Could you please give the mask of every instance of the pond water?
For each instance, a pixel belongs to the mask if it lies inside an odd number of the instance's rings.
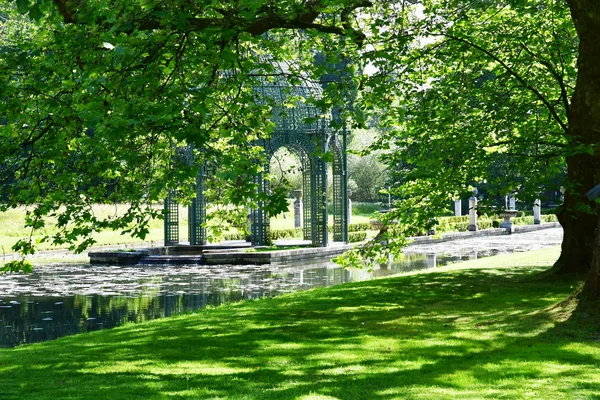
[[[363,270],[345,270],[330,262],[284,266],[102,266],[83,264],[61,264],[36,267],[31,275],[16,274],[0,276],[0,347],[10,347],[20,344],[48,340],[71,334],[118,326],[126,322],[138,322],[197,310],[205,306],[273,296],[283,293],[362,280],[420,269],[431,268],[456,261],[482,257],[505,252],[524,251],[560,244],[563,229],[549,229],[536,232],[507,236],[491,237],[409,247],[403,257],[396,262],[383,265],[371,272]]]

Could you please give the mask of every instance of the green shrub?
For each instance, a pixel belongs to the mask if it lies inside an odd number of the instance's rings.
[[[468,231],[469,223],[468,216],[462,216],[460,217],[456,217],[440,218],[436,227],[436,233],[455,232],[461,232]],[[497,228],[503,220],[499,219],[494,219],[487,217],[480,217],[477,221],[478,229],[486,229]]]
[[[371,226],[370,223],[356,223],[354,224],[349,224],[348,228],[348,232],[355,232],[362,231],[371,230]]]
[[[234,232],[230,233],[226,233],[223,235],[223,239],[226,240],[245,240],[245,236],[244,232]]]
[[[522,225],[529,225],[533,224],[534,220],[533,221],[533,216],[523,216],[519,217],[516,217],[511,219],[511,222],[515,225],[521,226]]]
[[[302,228],[295,229],[271,230],[269,233],[269,238],[271,241],[276,240],[283,239],[302,238],[303,232]],[[231,233],[227,233],[223,235],[223,240],[245,240],[246,238],[243,232],[233,232]]]
[[[477,222],[478,229],[489,229],[493,228],[493,220],[489,219],[479,219]]]
[[[438,218],[438,223],[435,228],[437,233],[458,232],[463,232],[468,231],[469,221],[469,216],[442,217]],[[365,231],[372,230],[370,223],[357,223],[348,225],[349,238],[349,242],[353,243],[365,240],[367,234]],[[301,239],[303,236],[303,228],[297,228],[295,229],[271,230],[269,236],[271,241],[283,239]],[[499,228],[504,219],[485,217],[479,217],[477,224],[479,229]],[[516,225],[529,225],[533,224],[533,216],[523,216],[510,219]],[[224,233],[224,240],[246,240],[243,232]],[[541,215],[542,222],[558,222],[556,215]],[[333,233],[333,226],[328,226],[329,233]]]
[[[556,215],[557,211],[557,207],[549,207],[547,208],[541,208],[541,211],[542,215]]]
[[[452,230],[452,227],[448,220],[445,218],[440,218],[439,220],[438,218],[438,223],[436,226],[436,231],[439,232],[448,232]]]
[[[469,216],[467,215],[463,216],[457,216],[445,217],[441,217],[440,220],[445,220],[452,224],[453,223],[457,223],[468,222],[469,220]]]
[[[365,240],[367,236],[367,233],[363,231],[359,232],[352,232],[348,234],[348,242],[351,243],[360,242]]]
[[[348,232],[355,232],[359,231],[372,230],[370,223],[358,223],[354,224],[349,224],[348,228]],[[328,231],[331,235],[332,234],[334,230],[334,226],[333,225],[329,225],[328,227]]]
[[[303,229],[301,228],[294,228],[296,229],[291,229],[271,230],[270,233],[269,232],[271,241],[272,240],[289,239],[298,238],[302,238],[303,234]]]

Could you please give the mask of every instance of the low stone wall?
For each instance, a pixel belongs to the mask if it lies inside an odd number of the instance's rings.
[[[176,246],[162,247],[125,251],[111,251],[89,252],[90,263],[95,264],[134,265],[138,264],[145,265],[161,264],[184,265],[218,265],[222,264],[243,265],[287,264],[292,262],[316,259],[330,259],[362,244],[338,244],[327,247],[307,247],[290,250],[258,251],[248,251],[248,245],[244,243],[233,243],[229,245],[187,246]],[[503,228],[495,228],[484,230],[448,233],[437,236],[421,236],[412,238],[408,246],[480,237],[510,235],[511,232]],[[546,223],[537,225],[516,226],[513,233],[522,233],[545,229],[561,227],[559,223]]]
[[[257,265],[266,264],[282,264],[302,260],[330,258],[334,257],[354,248],[356,244],[347,244],[343,245],[337,245],[326,247],[308,247],[299,249],[287,250],[245,252],[213,251],[204,253],[205,259],[205,263],[210,265],[221,264],[253,264]]]
[[[495,228],[475,231],[455,232],[446,233],[439,236],[420,236],[412,238],[412,240],[409,245],[413,245],[447,241],[480,237],[495,236],[506,235],[530,232],[544,229],[559,228],[562,226],[557,222],[546,223],[533,225],[513,226],[513,231],[512,233],[504,228]]]

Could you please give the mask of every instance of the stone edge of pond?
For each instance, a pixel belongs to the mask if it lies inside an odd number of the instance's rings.
[[[237,265],[251,264],[255,265],[276,264],[282,264],[307,260],[329,258],[339,255],[362,244],[346,244],[336,243],[327,247],[310,247],[287,250],[281,250],[258,252],[245,252],[246,247],[235,243],[230,244],[224,243],[217,246],[177,246],[149,248],[124,251],[97,251],[88,253],[91,264],[134,265],[220,265],[224,264]],[[501,228],[497,228],[467,232],[453,232],[440,235],[414,237],[408,246],[482,237],[516,234],[561,227],[558,222],[513,227],[513,232]]]
[[[559,228],[562,226],[557,222],[551,222],[549,223],[545,223],[532,225],[514,226],[512,227],[513,231],[511,232],[504,228],[494,228],[475,231],[457,232],[452,232],[443,234],[440,236],[435,235],[431,236],[420,236],[412,238],[412,240],[408,245],[420,245],[428,243],[435,243],[447,241],[483,237],[516,234],[531,232],[546,229]]]

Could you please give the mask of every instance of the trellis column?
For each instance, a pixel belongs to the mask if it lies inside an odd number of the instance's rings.
[[[336,242],[348,242],[348,225],[350,222],[351,206],[351,202],[349,198],[350,191],[348,190],[347,181],[347,173],[344,140],[343,142],[341,151],[337,138],[333,138],[331,147],[334,153],[333,178],[333,211],[334,233],[333,237]],[[345,135],[341,136],[344,139]]]
[[[305,203],[303,210],[303,239],[308,241],[312,241],[312,235],[313,225],[312,220],[314,217],[312,214],[313,204],[312,183],[311,185],[312,177],[312,164],[309,162],[306,167],[303,171],[303,191],[304,199],[308,199],[308,208]]]
[[[175,245],[179,243],[179,220],[178,203],[174,199],[174,191],[169,191],[167,196],[165,200],[164,209],[164,246],[171,246]]]
[[[259,200],[257,208],[251,211],[251,242],[253,246],[261,246],[269,244],[269,222],[268,217],[263,208],[264,204],[262,200]],[[267,179],[264,179],[263,173],[259,173],[256,178],[257,190],[258,193],[268,193],[269,189],[269,183]],[[269,169],[265,168],[265,174]]]
[[[310,188],[311,186],[311,241],[314,246],[322,246],[324,247],[328,245],[327,214],[327,165],[321,158],[314,158],[312,162]]]
[[[202,245],[206,244],[207,238],[207,232],[204,224],[206,220],[206,203],[204,194],[206,189],[206,168],[202,166],[196,179],[195,189],[196,195],[188,209],[188,219],[189,237],[190,245]]]

